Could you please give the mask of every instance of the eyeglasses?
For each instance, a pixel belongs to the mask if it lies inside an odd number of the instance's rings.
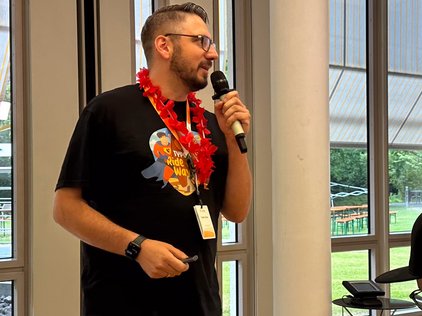
[[[207,53],[210,49],[211,45],[214,45],[215,47],[215,44],[212,39],[207,36],[203,35],[192,35],[184,34],[172,33],[168,33],[163,36],[182,36],[194,38],[201,41],[201,45],[203,50]]]
[[[422,291],[418,289],[416,290],[414,290],[409,296],[420,309],[422,309],[422,296],[419,295]]]

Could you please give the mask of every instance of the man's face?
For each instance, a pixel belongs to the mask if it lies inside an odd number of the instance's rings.
[[[160,141],[163,146],[167,146],[169,143],[168,139],[166,135],[164,135],[160,137]]]
[[[188,91],[197,91],[206,87],[208,83],[209,70],[212,66],[212,62],[218,57],[215,47],[212,46],[208,52],[205,52],[202,47],[200,40],[188,37],[184,37],[180,36],[177,40],[173,41],[174,45],[173,54],[170,60],[170,68],[190,90]],[[208,30],[204,22],[197,16],[188,17],[187,23],[184,26],[183,34],[198,35],[205,35],[209,36]]]
[[[188,87],[190,91],[197,91],[202,89],[206,87],[208,83],[208,72],[203,70],[211,67],[211,62],[205,61],[198,62],[186,57],[180,44],[181,43],[176,41],[173,55],[170,61],[170,69],[177,74],[184,84]]]

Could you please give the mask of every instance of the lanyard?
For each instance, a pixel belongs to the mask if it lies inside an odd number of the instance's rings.
[[[180,136],[170,125],[167,118],[162,118],[159,110],[158,110],[153,98],[149,95],[148,97],[150,101],[157,113],[164,123],[168,129],[179,143],[186,157],[186,161],[190,172],[190,178],[191,182],[195,185],[196,190],[195,191],[199,202],[202,207],[203,204],[202,199],[201,199],[196,169],[190,153],[183,145],[180,141]],[[189,132],[191,132],[191,125],[190,108],[188,100],[186,102],[186,127]]]
[[[166,126],[168,129],[177,140],[180,144],[186,155],[188,152],[185,148],[180,142],[180,138],[178,133],[172,128],[168,122],[168,118],[162,118],[160,114],[160,111],[158,110],[153,98],[150,96],[148,96],[149,99],[157,113],[163,121]],[[190,107],[188,101],[186,101],[186,126],[189,132],[191,132],[191,126]]]

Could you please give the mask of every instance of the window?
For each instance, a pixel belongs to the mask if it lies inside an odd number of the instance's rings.
[[[422,3],[418,1],[405,1],[389,0],[388,5],[388,37],[389,41],[388,50],[388,73],[389,155],[389,178],[390,190],[389,194],[390,232],[410,232],[414,221],[421,212],[422,198],[422,134],[420,128],[422,120],[422,39],[420,35],[422,30]]]
[[[23,72],[22,66],[23,62],[22,52],[24,51],[22,37],[22,1],[0,0],[0,129],[0,315],[24,315],[24,295],[23,282],[24,278],[23,255],[23,212],[22,203],[23,197],[22,168],[23,164],[22,149],[22,138],[23,134],[22,127],[18,130],[15,126],[23,126],[22,118]]]
[[[224,316],[243,315],[243,311],[247,308],[245,304],[246,278],[246,269],[247,265],[246,254],[247,249],[246,238],[246,223],[237,224],[227,221],[222,215],[221,219],[220,230],[221,235],[218,250],[217,270],[219,275]],[[235,69],[239,68],[237,63],[235,51],[239,44],[238,43],[235,31],[236,20],[237,2],[230,0],[216,0],[218,10],[218,14],[214,14],[214,36],[217,42],[217,51],[220,57],[217,61],[218,69],[225,74],[230,86],[239,90],[239,86],[237,80],[238,77]]]
[[[233,3],[229,0],[218,0],[218,7],[219,10],[218,15],[218,22],[219,20],[218,29],[218,47],[219,57],[218,61],[219,65],[219,70],[225,73],[230,87],[234,87],[235,82],[234,79],[235,74],[234,69],[235,61],[234,56],[235,44],[233,22]]]
[[[353,239],[362,236],[367,236],[372,233],[370,224],[371,212],[369,205],[368,152],[367,103],[366,18],[366,0],[345,1],[341,0],[330,0],[330,47],[329,88],[330,128],[330,167],[331,235],[333,239],[332,270],[332,296],[334,300],[350,293],[342,285],[343,280],[369,279],[370,250],[365,246],[357,247],[351,247],[350,251],[345,251],[345,247],[336,247],[336,243],[347,241],[354,244]],[[333,305],[332,315],[342,315],[342,308]]]
[[[364,0],[356,1],[330,0],[330,84],[330,126],[331,156],[331,218],[332,236],[339,237],[369,233],[368,218],[369,214],[368,201],[368,176],[367,137],[366,68],[366,5]]]
[[[421,169],[421,141],[422,137],[420,113],[422,90],[422,39],[420,35],[422,30],[422,3],[417,0],[379,2],[370,0],[330,0],[330,113],[331,135],[331,180],[333,265],[333,298],[339,298],[344,294],[337,288],[341,282],[349,277],[348,269],[335,266],[339,259],[346,260],[356,251],[367,251],[369,255],[359,263],[360,270],[355,272],[355,278],[373,279],[379,274],[374,267],[386,265],[391,269],[408,264],[409,255],[408,248],[402,246],[410,242],[410,231],[416,218],[421,212],[422,183],[420,179]],[[393,298],[407,299],[416,286],[415,281],[392,285],[389,294]],[[359,206],[363,208],[367,205],[367,213],[362,214],[357,210]],[[344,267],[352,265],[352,260],[339,265]],[[390,235],[388,243],[384,243],[386,233]]]
[[[396,0],[388,0],[388,138],[389,150],[388,154],[389,162],[388,166],[389,174],[389,209],[390,255],[389,268],[392,269],[409,265],[410,247],[404,247],[396,239],[400,236],[406,236],[408,242],[413,224],[421,212],[422,200],[422,132],[420,128],[422,120],[422,39],[420,35],[422,30],[422,2],[415,0],[404,1]],[[402,299],[408,299],[410,292],[417,288],[416,281],[410,281],[390,285],[391,297]]]
[[[345,295],[350,295],[347,289],[342,285],[342,280],[367,280],[369,272],[368,268],[369,250],[357,250],[359,251],[337,252],[332,254],[332,293],[333,299],[341,298]],[[333,304],[332,309],[332,315],[343,315],[342,307]],[[358,310],[353,310],[353,315],[360,315]],[[348,269],[343,268],[348,266]]]
[[[222,216],[220,226],[220,231],[216,264],[217,273],[220,284],[220,289],[224,316],[243,315],[247,304],[253,304],[245,299],[248,288],[246,285],[247,267],[246,223],[243,223],[239,225],[228,221]],[[235,71],[237,63],[235,59],[235,51],[237,45],[234,26],[236,23],[235,19],[236,11],[241,9],[234,7],[235,1],[229,0],[214,0],[214,14],[209,14],[210,18],[213,16],[214,20],[210,22],[211,28],[213,25],[213,36],[216,43],[219,58],[215,64],[216,68],[224,72],[226,76],[230,87],[236,87],[239,91],[239,86],[236,80],[238,77]],[[135,23],[136,71],[141,67],[147,67],[145,59],[143,55],[140,38],[140,30],[146,19],[154,9],[151,1],[134,0]],[[204,3],[197,2],[200,6],[207,7]]]
[[[9,2],[3,0],[0,4],[0,56],[2,63],[0,67],[0,131],[0,246],[0,259],[10,258],[12,254],[12,241],[13,237],[12,232],[12,175],[12,134],[11,130],[12,126],[12,113],[11,105],[12,101],[11,90],[10,65],[10,27]]]
[[[222,291],[223,315],[238,315],[238,290],[237,281],[239,277],[238,272],[238,261],[224,261],[222,264],[222,275],[223,275],[221,287],[222,287]]]
[[[153,1],[149,0],[134,0],[134,14],[135,18],[134,20],[135,28],[134,32],[135,36],[135,60],[136,58],[135,67],[135,72],[139,71],[140,68],[147,66],[145,57],[143,53],[142,45],[141,40],[141,33],[142,27],[144,23],[147,18],[153,11]]]

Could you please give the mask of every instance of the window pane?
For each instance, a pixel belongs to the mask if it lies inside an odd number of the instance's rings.
[[[361,251],[356,251],[332,253],[332,298],[335,299],[341,298],[345,295],[350,295],[347,289],[342,285],[342,281],[347,280],[347,281],[354,280],[368,280],[369,276],[369,270],[368,266],[369,260],[369,250],[363,250]],[[332,316],[338,316],[343,315],[341,307],[333,304],[332,311]],[[349,310],[355,315],[367,315],[367,311],[353,309]]]
[[[330,164],[331,174],[331,236],[345,236],[365,234],[369,234],[368,219],[368,197],[367,124],[366,75],[366,0],[351,1],[335,0],[330,0],[330,55],[329,88],[331,160]]]
[[[134,16],[135,26],[135,55],[136,59],[135,72],[138,72],[141,67],[146,67],[146,60],[143,51],[141,41],[141,33],[142,27],[144,23],[147,18],[152,12],[152,0],[134,0],[134,10],[135,18]]]
[[[234,67],[235,63],[234,56],[234,47],[235,47],[233,31],[234,30],[233,25],[233,5],[231,0],[219,0],[219,41],[218,45],[219,49],[219,56],[220,70],[224,72],[227,78],[230,87],[234,87],[235,84],[234,79]]]
[[[5,0],[0,0],[0,59],[1,63],[0,68],[0,259],[10,258],[12,254],[12,244],[13,240],[12,227],[13,212],[12,197],[12,131],[11,91],[10,68],[10,40],[9,1]]]
[[[0,315],[9,316],[13,315],[13,301],[14,303],[13,294],[13,282],[11,281],[2,281],[4,282],[0,282]]]
[[[235,63],[234,56],[234,49],[235,45],[233,32],[234,30],[233,26],[234,22],[233,11],[233,4],[232,0],[218,0],[219,14],[219,38],[218,49],[220,70],[225,73],[230,87],[235,87],[234,74],[234,67]],[[238,241],[237,234],[237,224],[228,221],[223,218],[222,219],[222,240],[223,244],[228,243],[234,243]]]
[[[369,229],[368,220],[367,159],[367,151],[362,149],[342,148],[332,148],[330,156],[331,164],[331,181],[330,185],[331,191],[331,230],[332,236],[341,236],[363,234],[367,234]]]
[[[238,267],[237,269],[238,261],[226,261],[222,263],[222,293],[223,315],[226,316],[238,315],[237,311],[238,307],[237,308],[238,301],[237,303],[238,291]]]
[[[232,222],[229,221],[222,216],[222,243],[224,244],[235,243],[238,241],[237,234],[237,225]]]
[[[422,133],[420,128],[422,121],[422,40],[422,3],[418,0],[403,1],[399,0],[388,0],[388,38],[389,42],[388,57],[388,102],[389,126],[388,131],[389,135],[389,172],[390,232],[401,232],[410,231],[416,218],[421,211],[422,201]]]
[[[399,168],[395,166],[394,159],[390,159],[390,191],[389,213],[390,233],[405,232],[410,232],[416,219],[422,211],[421,206],[422,205],[420,201],[416,200],[419,193],[416,194],[415,190],[410,191],[407,187],[403,190],[397,190],[391,182],[396,182],[395,173]],[[411,181],[408,179],[401,179],[405,181]],[[390,150],[390,158],[392,156]]]

